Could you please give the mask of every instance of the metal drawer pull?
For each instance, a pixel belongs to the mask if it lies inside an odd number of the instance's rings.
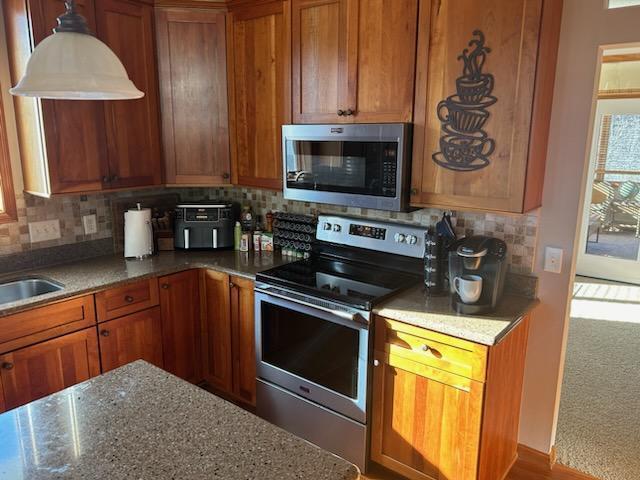
[[[379,360],[375,359],[374,358],[374,363],[373,361],[374,367],[378,367],[380,364]]]
[[[10,370],[13,369],[14,365],[13,363],[9,362],[5,362],[3,363],[2,364],[2,368],[6,370]]]
[[[162,284],[161,287],[162,289],[166,289],[165,290],[170,288],[170,285],[166,283],[164,284]]]
[[[134,297],[133,297],[129,295],[128,295],[126,296],[125,297],[125,301],[129,303],[132,303],[134,301]]]
[[[424,344],[421,346],[421,350],[425,352],[431,351],[429,350],[431,349],[428,345]]]
[[[100,333],[100,335],[104,337],[108,337],[110,334],[111,333],[107,330],[102,330]]]

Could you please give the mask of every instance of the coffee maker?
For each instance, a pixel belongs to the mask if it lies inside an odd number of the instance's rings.
[[[449,282],[452,299],[452,306],[457,312],[465,314],[478,314],[491,312],[495,309],[502,297],[507,269],[506,255],[507,249],[505,242],[499,239],[485,236],[470,236],[457,241],[451,247],[449,254]]]

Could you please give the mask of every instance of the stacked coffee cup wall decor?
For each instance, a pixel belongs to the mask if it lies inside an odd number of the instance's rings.
[[[442,124],[440,143],[440,151],[431,156],[435,163],[444,168],[456,171],[475,171],[486,167],[491,163],[489,158],[495,149],[495,142],[483,129],[490,116],[488,108],[497,102],[497,98],[491,95],[494,88],[494,76],[482,71],[487,55],[491,52],[490,48],[485,46],[485,36],[479,29],[473,32],[474,38],[468,44],[471,49],[465,48],[458,59],[464,61],[463,75],[456,80],[456,94],[450,96],[438,104],[437,115]]]

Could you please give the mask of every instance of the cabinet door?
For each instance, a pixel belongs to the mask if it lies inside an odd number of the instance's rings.
[[[116,188],[143,186],[160,184],[162,179],[158,110],[158,98],[153,25],[153,6],[122,0],[101,0],[96,3],[96,12],[98,37],[108,45],[120,59],[136,87],[145,93],[142,99],[105,102],[105,120],[111,179],[110,186]]]
[[[163,369],[162,328],[160,307],[155,307],[147,310],[105,322],[99,325],[99,340],[102,365],[102,371],[106,372],[139,359],[152,363]]]
[[[282,168],[281,125],[289,122],[289,115],[284,112],[289,102],[285,97],[285,72],[287,68],[287,45],[285,41],[285,23],[282,0],[268,4],[231,10],[228,20],[228,68],[230,111],[230,125],[233,167],[233,183],[245,186],[282,189]]]
[[[233,380],[232,375],[232,356],[231,317],[229,275],[219,272],[204,270],[201,273],[201,297],[203,328],[202,351],[203,355],[204,379],[214,387],[225,392],[232,393]]]
[[[478,459],[482,405],[483,384],[475,381],[398,357],[376,352],[375,357],[378,364],[374,369],[374,379],[372,409],[372,433],[371,454],[374,461],[412,479],[461,480],[471,480],[476,478]]]
[[[230,182],[229,138],[228,121],[225,34],[225,14],[219,11],[171,9],[159,9],[157,13],[157,36],[164,149],[167,184],[221,184]]]
[[[469,208],[522,213],[525,191],[536,80],[540,72],[536,69],[549,60],[538,57],[538,50],[543,0],[444,0],[434,3],[429,16],[425,11],[421,16],[421,29],[416,88],[416,106],[412,181],[413,185],[412,205],[433,205],[448,208]],[[493,90],[486,79],[485,87],[477,86],[479,94],[468,94],[474,88],[469,79],[460,91],[468,97],[463,101],[459,94],[458,79],[463,76],[464,63],[457,58],[466,48],[469,53],[475,47],[468,45],[477,29],[484,33],[486,46],[490,49],[480,71],[494,76]],[[450,123],[448,136],[442,140],[442,118]],[[447,99],[449,107],[441,110],[440,119],[438,113],[439,103]],[[496,103],[485,106],[491,95],[497,99]],[[460,148],[466,143],[472,142],[474,147]],[[468,137],[459,135],[461,126]],[[479,104],[483,107],[478,110],[471,107]],[[492,148],[491,141],[495,141],[495,150],[491,153]],[[434,154],[441,163],[434,162]]]
[[[0,371],[5,407],[11,409],[58,391],[100,374],[100,365],[95,327],[83,330],[25,348],[0,356]]]
[[[357,59],[357,22],[358,0],[292,0],[291,40],[292,56],[292,103],[294,123],[353,123],[353,116],[339,115],[337,111],[355,110],[355,90]]]
[[[255,405],[256,383],[255,325],[254,318],[254,282],[243,278],[231,277],[231,307],[232,329],[233,363],[233,391],[234,395],[247,403]]]
[[[429,2],[417,0],[366,0],[359,2],[358,19],[357,101],[355,107],[354,121],[362,123],[412,122],[414,92],[415,56],[417,42],[418,8],[429,8]]]
[[[86,192],[103,189],[103,180],[109,175],[105,133],[104,102],[94,101],[48,100],[41,101],[43,122],[42,127],[52,193]],[[29,0],[33,40],[36,45],[52,34],[52,30],[57,24],[56,18],[65,11],[65,0]],[[86,19],[92,32],[96,31],[94,0],[79,0],[77,4],[78,10]]]
[[[201,345],[199,291],[199,279],[197,270],[190,270],[160,278],[160,303],[162,315],[162,329],[164,368],[175,375],[193,383],[201,382]]]

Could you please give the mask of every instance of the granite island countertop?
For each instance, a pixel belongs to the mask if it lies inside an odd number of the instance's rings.
[[[2,453],[0,457],[0,478],[29,480],[59,478],[114,479],[247,479],[284,480],[288,479],[347,480],[360,478],[358,469],[350,463],[291,434],[222,399],[143,361],[137,361],[44,398],[0,415],[0,437],[2,441]]]
[[[118,285],[195,268],[204,268],[216,270],[254,280],[257,273],[298,259],[282,256],[276,252],[253,253],[227,250],[196,252],[164,252],[143,260],[126,260],[119,254],[105,256],[26,271],[9,273],[0,277],[0,281],[30,276],[50,279],[63,285],[63,290],[0,305],[0,317],[70,297],[91,293]]]
[[[450,295],[436,296],[427,296],[422,285],[401,293],[373,309],[375,313],[383,317],[420,327],[488,346],[495,345],[511,331],[539,302],[539,300],[517,295],[505,294],[497,309],[493,312],[481,315],[467,315],[458,313],[451,307],[451,299]]]

